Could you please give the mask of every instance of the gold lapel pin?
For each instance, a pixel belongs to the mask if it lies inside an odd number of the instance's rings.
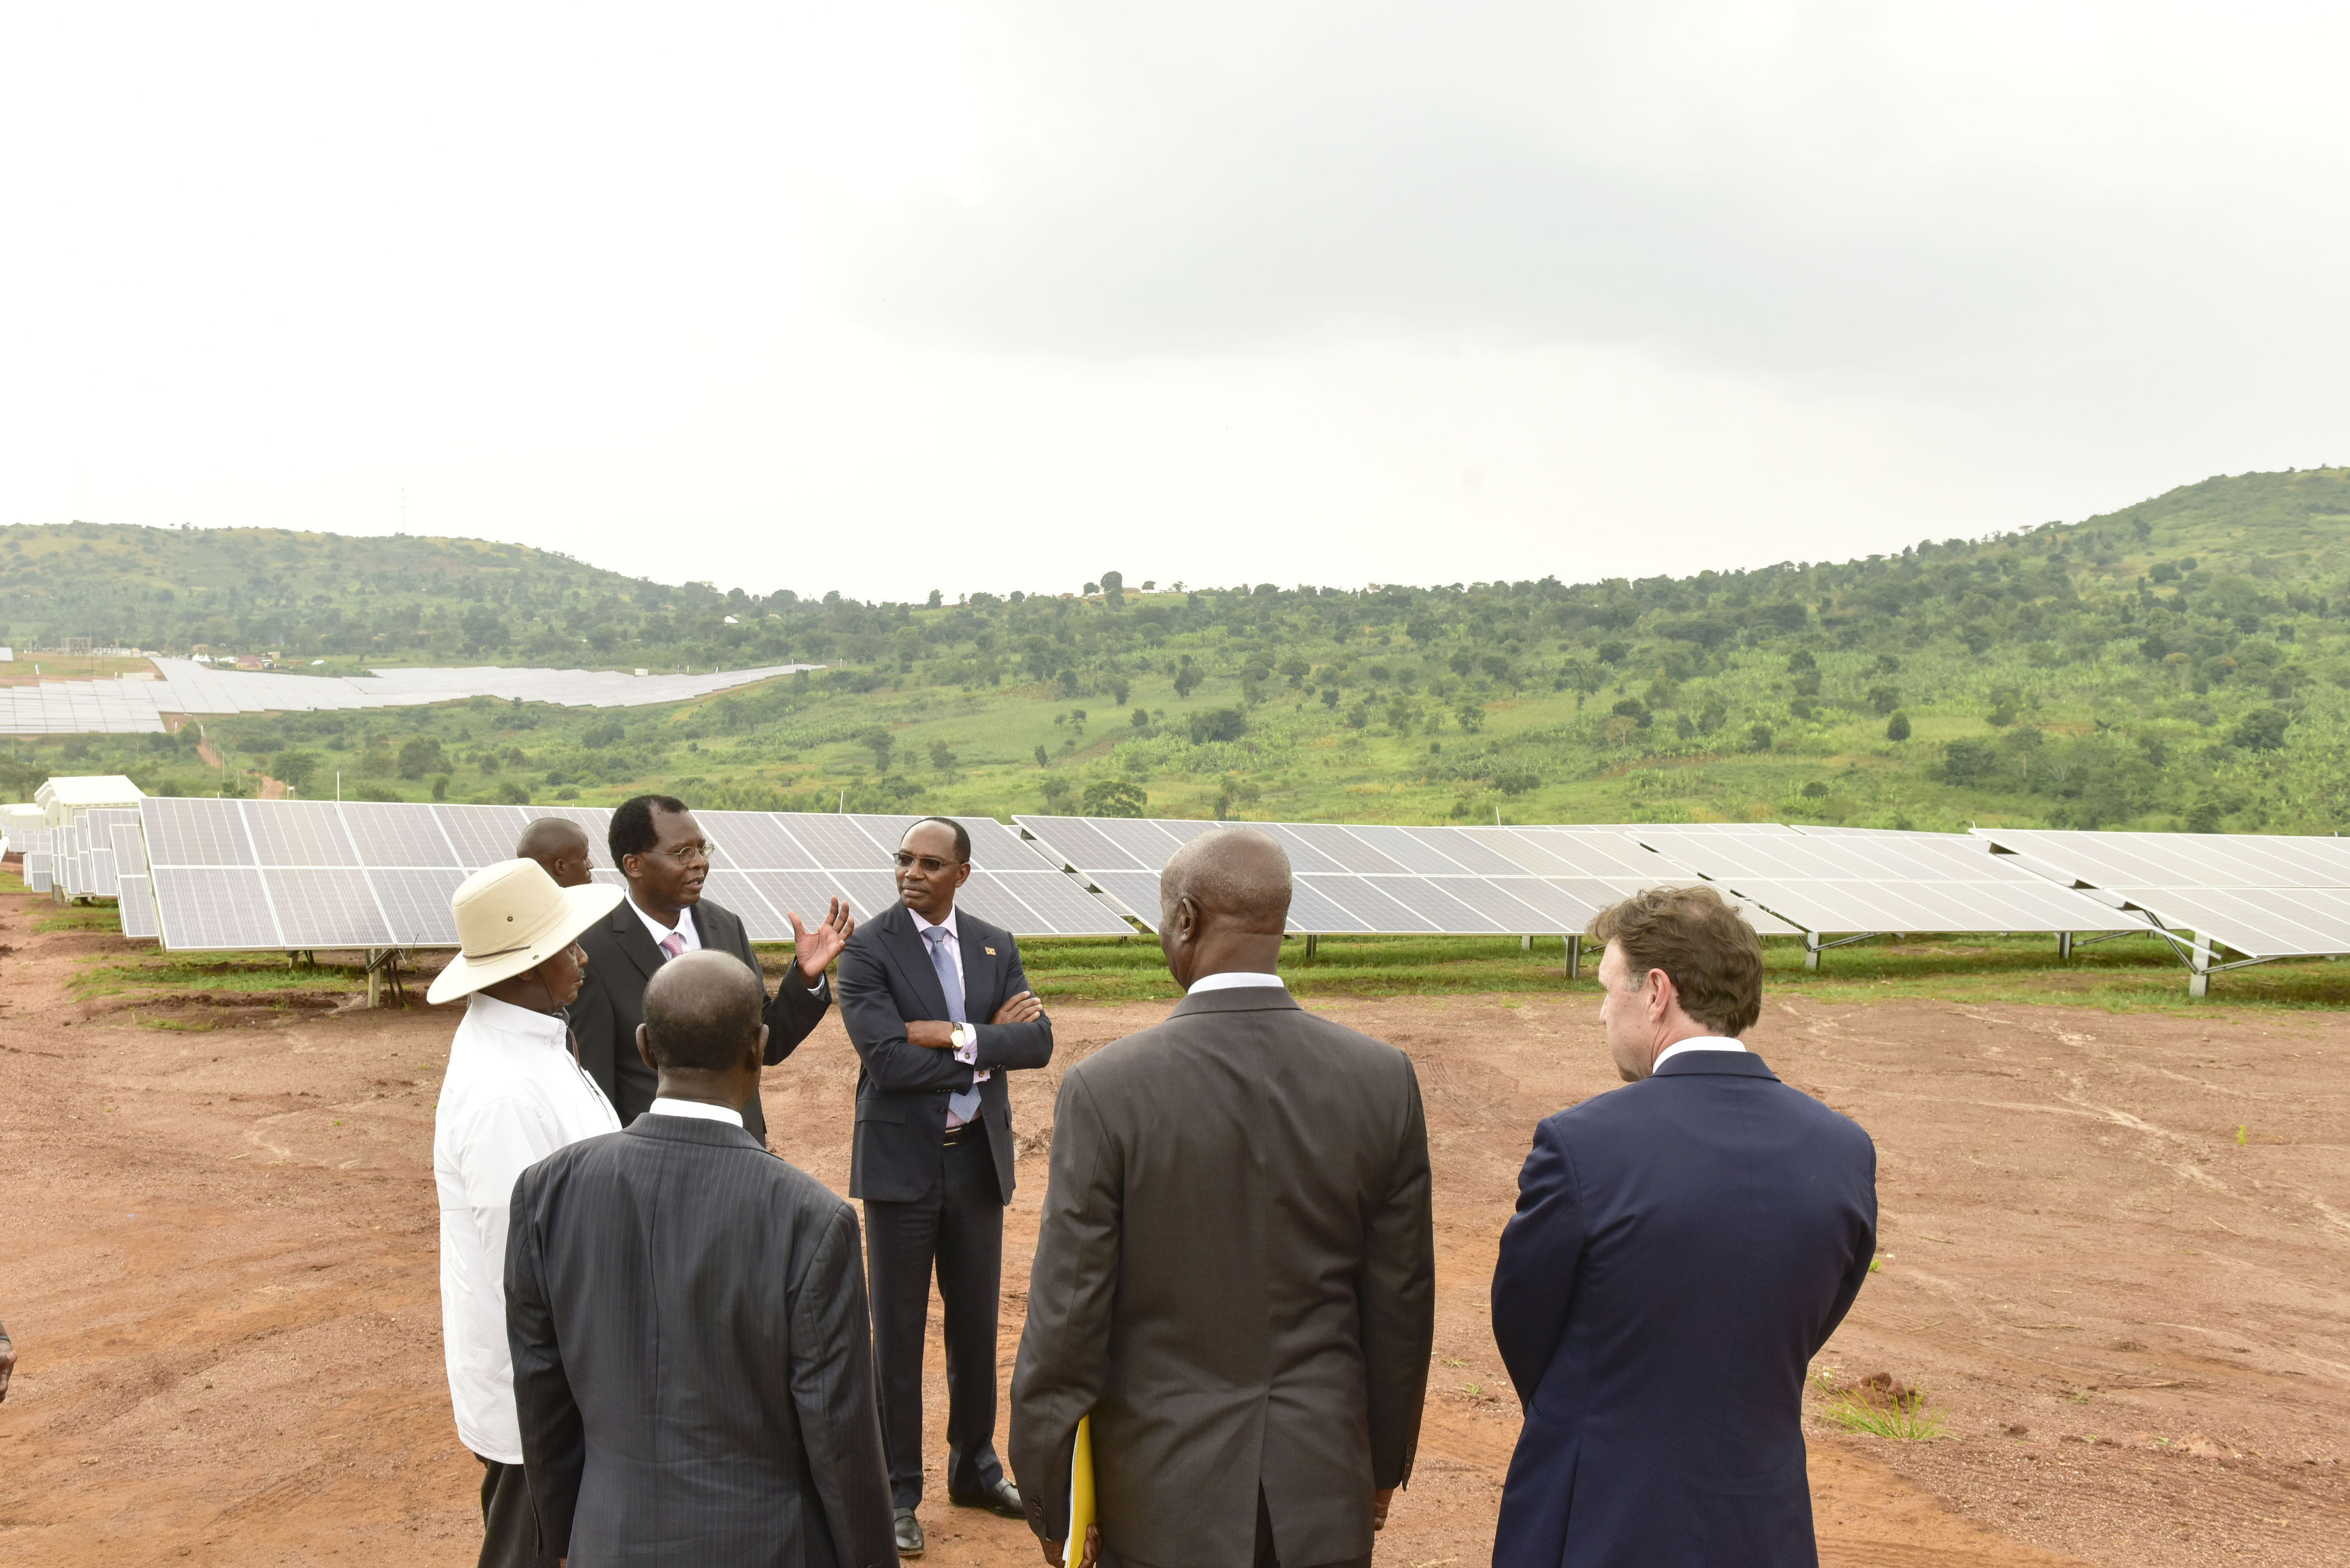
[[[996,956],[996,950],[992,947],[985,947],[983,950],[987,956]]]

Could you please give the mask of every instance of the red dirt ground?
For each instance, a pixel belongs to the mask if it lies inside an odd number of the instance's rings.
[[[2050,1006],[1835,1005],[1773,1003],[1751,1041],[1785,1078],[1861,1120],[1880,1147],[1884,1264],[1820,1363],[1851,1379],[1881,1370],[1926,1391],[1948,1424],[1932,1442],[1849,1436],[1813,1420],[1812,1470],[1825,1563],[1906,1568],[2044,1564],[2350,1563],[2350,1472],[2342,1462],[2350,1378],[2350,1090],[2342,1073],[2350,1024],[2318,1013],[2125,1017]],[[429,1138],[452,1013],[297,1010],[190,998],[130,1006],[68,1002],[61,987],[79,961],[130,946],[108,936],[31,932],[41,901],[0,896],[0,1178],[7,1211],[0,1307],[23,1359],[0,1417],[0,1562],[68,1565],[469,1563],[478,1538],[474,1466],[455,1439],[442,1369]],[[1419,1469],[1378,1550],[1393,1568],[1451,1568],[1487,1560],[1500,1480],[1518,1425],[1484,1319],[1490,1265],[1534,1122],[1613,1083],[1588,999],[1534,995],[1326,1002],[1327,1012],[1407,1049],[1425,1085],[1436,1164],[1440,1286],[1436,1360]],[[768,1076],[767,1110],[779,1150],[837,1189],[845,1183],[855,1056],[832,1023]],[[1003,1375],[1018,1335],[1055,1071],[1014,1075],[1015,1117],[1028,1142],[1008,1235]],[[924,1517],[938,1568],[1035,1563],[1024,1526],[945,1507],[935,1473]],[[1164,1003],[1057,1010],[1063,1063],[1163,1014]],[[932,1351],[932,1438],[942,1453],[943,1382]]]

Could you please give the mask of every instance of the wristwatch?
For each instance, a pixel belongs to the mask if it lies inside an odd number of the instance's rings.
[[[976,1032],[968,1023],[955,1023],[951,1033],[951,1040],[953,1050],[960,1051],[976,1046]]]

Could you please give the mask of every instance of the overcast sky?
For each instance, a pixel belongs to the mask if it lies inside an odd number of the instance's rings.
[[[458,534],[525,541],[653,577],[879,597],[1076,587],[1108,567],[1165,583],[1572,580],[1847,556],[2103,511],[2210,474],[2350,461],[2350,145],[2340,72],[2350,27],[2342,6],[2132,3],[1375,5],[847,3],[830,7],[0,4],[0,518]]]

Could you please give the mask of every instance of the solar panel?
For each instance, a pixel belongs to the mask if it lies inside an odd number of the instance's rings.
[[[270,804],[270,808],[245,815],[256,861],[264,867],[357,867],[361,863],[343,824],[341,808],[337,802],[281,801]]]
[[[449,900],[471,872],[460,867],[369,867],[367,873],[390,935],[390,945],[408,947],[454,946],[458,942]]]
[[[129,938],[151,940],[160,935],[151,878],[143,875],[119,877],[118,910],[122,934]]]
[[[354,868],[267,868],[261,878],[277,915],[283,944],[294,947],[379,947],[394,945],[393,934],[378,905],[364,871]]]
[[[257,867],[206,867],[203,876],[173,876],[178,867],[155,867],[154,889],[161,942],[167,950],[219,950],[250,949],[285,949],[303,945],[282,938]]]
[[[754,942],[788,940],[792,935],[788,923],[775,910],[743,873],[712,867],[702,888],[702,897],[742,918],[748,936]]]
[[[722,864],[738,869],[816,869],[819,863],[815,855],[800,844],[774,814],[739,811],[711,811],[695,814],[712,842],[716,846]]]
[[[533,815],[516,805],[439,805],[428,807],[446,835],[462,866],[473,871],[513,857],[522,831]]]
[[[1087,873],[1149,870],[1155,876],[1158,867],[1145,862],[1108,833],[1103,825],[1082,818],[1019,815],[1015,820],[1033,834],[1052,857]]]
[[[1668,826],[1639,829],[1641,842],[1810,932],[2061,931],[2108,929],[2114,926],[2113,911],[1984,854],[1964,836],[1813,836],[1774,831],[1692,833]]]
[[[454,867],[461,861],[430,807],[405,804],[348,802],[339,804],[339,813],[360,864],[371,867]]]
[[[172,797],[151,797],[140,805],[141,821],[151,865],[161,867],[252,866],[255,863],[252,842],[235,802]]]
[[[2070,887],[2075,898],[2083,886],[2118,897],[2168,928],[2193,930],[2243,954],[2262,958],[2350,953],[2350,840],[2317,836],[2209,835],[2000,829],[1977,829],[1977,841],[1997,846],[2002,864],[2019,860]]]

